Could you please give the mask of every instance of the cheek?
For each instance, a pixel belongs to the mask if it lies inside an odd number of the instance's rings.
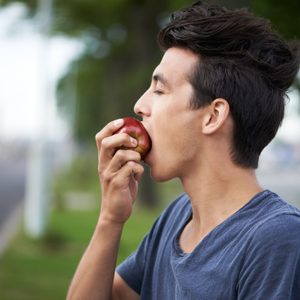
[[[197,147],[198,143],[197,134],[194,130],[195,129],[184,122],[181,122],[185,120],[175,120],[161,121],[156,123],[157,127],[156,128],[155,136],[153,145],[153,149],[155,153],[156,158],[160,161],[162,165],[166,165],[170,167],[183,163],[194,158],[197,151]]]
[[[190,152],[194,147],[196,132],[195,125],[197,121],[196,111],[190,110],[188,106],[189,102],[188,101],[189,97],[180,95],[178,98],[164,98],[163,101],[158,102],[153,106],[152,117],[153,148],[157,154],[162,155],[167,160],[175,155],[184,156],[186,151]],[[180,101],[177,99],[183,99]]]
[[[170,105],[170,107],[166,108],[162,106],[160,110],[155,114],[153,114],[153,122],[152,126],[154,138],[154,145],[168,147],[170,153],[173,150],[179,150],[184,151],[185,149],[189,149],[192,144],[194,144],[197,135],[195,125],[195,117],[193,112],[184,107],[175,107]]]

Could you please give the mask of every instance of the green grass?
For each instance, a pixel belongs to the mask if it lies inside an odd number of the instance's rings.
[[[68,286],[81,256],[91,236],[98,217],[98,211],[79,212],[55,211],[52,216],[48,231],[44,238],[37,240],[27,239],[23,233],[18,236],[0,259],[0,300],[48,300],[65,299]],[[150,227],[157,216],[159,212],[147,211],[140,209],[136,209],[133,215],[126,225],[122,238],[118,261],[119,262],[128,256],[136,247]]]
[[[21,232],[0,259],[0,300],[56,300],[65,299],[68,287],[81,257],[91,237],[98,218],[98,210],[78,212],[65,210],[64,197],[66,192],[79,190],[99,194],[98,182],[94,180],[94,174],[86,174],[85,171],[93,168],[86,168],[88,161],[80,161],[73,165],[74,170],[58,177],[54,194],[56,210],[52,213],[47,233],[42,239],[36,240],[29,239]],[[118,263],[125,259],[137,246],[151,226],[161,210],[151,211],[142,209],[137,205],[123,232],[118,259]],[[181,193],[181,189],[176,180],[159,185],[159,197],[162,208],[177,195]],[[77,174],[74,179],[71,174]]]

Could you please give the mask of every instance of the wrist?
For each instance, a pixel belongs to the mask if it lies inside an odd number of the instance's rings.
[[[101,216],[98,221],[93,235],[93,240],[95,241],[99,241],[99,237],[101,241],[106,240],[106,244],[109,248],[111,244],[112,241],[115,245],[115,243],[119,243],[119,241],[121,237],[124,225],[121,223],[114,222],[109,219],[105,218]]]
[[[118,220],[113,217],[106,214],[100,214],[100,216],[98,220],[97,226],[103,228],[107,228],[119,230],[122,230],[125,224],[125,222],[121,221]]]

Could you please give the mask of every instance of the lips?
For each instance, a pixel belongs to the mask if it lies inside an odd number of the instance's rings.
[[[151,131],[145,122],[142,121],[141,123],[142,123],[147,132],[149,136],[151,141],[151,145],[150,148],[147,153],[145,157],[144,156],[144,160],[146,163],[149,159],[149,157],[151,153],[154,148],[154,141],[152,137]]]

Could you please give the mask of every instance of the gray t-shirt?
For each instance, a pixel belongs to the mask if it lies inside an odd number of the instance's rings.
[[[184,194],[175,200],[159,217],[136,251],[117,267],[117,271],[130,287],[140,295],[142,300],[183,300],[187,299],[206,300],[232,300],[236,299],[245,300],[293,300],[300,299],[300,211],[283,201],[279,196],[269,191],[265,190],[254,197],[242,208],[212,230],[197,246],[192,253],[186,254],[179,247],[179,236],[185,225],[192,216],[191,205],[188,196]]]

